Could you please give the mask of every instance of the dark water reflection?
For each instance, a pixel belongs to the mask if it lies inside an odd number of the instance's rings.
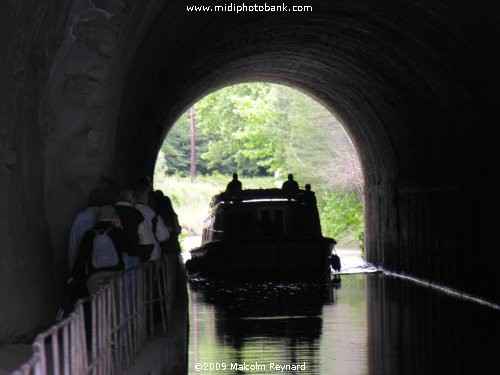
[[[500,373],[497,358],[500,354],[500,312],[491,308],[466,301],[402,280],[377,274],[343,276],[340,285],[297,283],[293,284],[216,282],[204,280],[190,281],[190,339],[189,374],[262,374],[281,373],[271,369],[271,363],[278,365],[305,364],[305,368],[280,372],[286,374],[414,374]],[[196,371],[195,363],[207,364],[207,370]],[[241,366],[246,363],[247,369],[230,369],[236,363]],[[259,370],[248,367],[257,364],[261,366]]]

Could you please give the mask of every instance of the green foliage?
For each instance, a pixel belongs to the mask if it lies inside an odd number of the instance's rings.
[[[161,148],[162,155],[158,159],[157,164],[162,162],[165,166],[164,172],[170,175],[176,174],[186,176],[190,175],[190,154],[191,150],[190,129],[190,112],[186,111],[179,119],[170,130],[166,139]],[[199,133],[196,138],[196,145],[197,169],[201,174],[213,172],[204,162],[201,162],[200,155],[206,152],[208,144],[205,134]]]
[[[333,115],[320,104],[299,91],[286,87],[281,86],[277,88],[280,94],[281,100],[287,103],[287,121],[281,124],[277,139],[286,139],[284,161],[282,165],[283,172],[292,171],[301,181],[314,181],[315,190],[340,189],[351,191],[357,191],[357,185],[362,185],[361,173],[356,152],[343,128]]]
[[[339,188],[360,193],[362,184],[361,173],[356,153],[348,137],[334,116],[316,101],[304,94],[288,87],[266,83],[247,83],[227,87],[208,95],[196,104],[197,152],[197,168],[201,174],[217,172],[224,174],[230,174],[235,171],[247,176],[259,176],[276,174],[279,178],[292,171],[299,180],[306,182],[314,181],[315,189]],[[162,149],[169,176],[176,173],[186,176],[190,173],[190,161],[189,110],[178,121],[171,130]]]
[[[361,170],[355,149],[339,122],[320,104],[306,95],[289,87],[265,83],[245,83],[224,88],[205,97],[195,105],[197,137],[196,147],[198,176],[195,185],[180,177],[190,176],[190,111],[186,112],[171,129],[159,155],[155,176],[171,175],[178,185],[167,183],[167,191],[172,190],[173,203],[185,208],[184,224],[193,234],[198,232],[212,195],[225,188],[233,172],[239,172],[244,188],[280,186],[288,173],[293,173],[300,186],[310,182],[316,192],[325,235],[333,237],[346,246],[362,242],[363,234],[362,179]],[[244,179],[258,176],[266,176],[264,185],[253,186],[258,179]]]
[[[236,170],[248,176],[262,175],[272,172],[280,163],[284,147],[272,137],[272,129],[270,125],[279,115],[273,104],[274,96],[270,84],[262,83],[253,83],[230,86],[206,97],[196,105],[199,121],[197,125],[208,140],[207,152],[202,153],[201,158],[207,162],[208,167],[216,169],[222,173],[230,173]]]
[[[363,243],[363,207],[355,194],[344,192],[333,192],[331,191],[318,194],[318,208],[319,208],[323,232],[325,236],[329,236],[335,238],[339,244],[346,245],[357,245],[362,247]]]

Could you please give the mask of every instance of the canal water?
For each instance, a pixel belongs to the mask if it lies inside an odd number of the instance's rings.
[[[390,374],[500,374],[500,311],[494,308],[459,298],[432,288],[422,286],[411,281],[378,273],[341,275],[339,279],[323,284],[294,283],[290,284],[265,282],[257,283],[211,281],[203,279],[189,280],[190,321],[189,374]]]

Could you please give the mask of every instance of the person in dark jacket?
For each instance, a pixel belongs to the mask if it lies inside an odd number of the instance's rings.
[[[89,294],[94,294],[115,275],[116,272],[124,270],[123,253],[128,253],[129,249],[127,239],[123,231],[120,219],[112,205],[106,205],[100,208],[97,224],[85,233],[82,239],[79,251],[72,274],[73,278],[77,280],[85,280]],[[95,237],[103,233],[109,237],[116,252],[117,263],[106,267],[97,268],[94,262],[93,256],[95,249]]]
[[[120,197],[115,205],[115,209],[121,221],[123,229],[129,245],[129,252],[124,256],[124,260],[126,269],[132,268],[138,265],[142,259],[142,261],[146,261],[150,256],[153,250],[154,245],[139,245],[139,227],[144,221],[144,217],[141,212],[134,207],[135,203],[134,192],[133,190],[124,190],[120,193]]]
[[[156,190],[153,195],[157,212],[162,218],[170,234],[170,238],[162,244],[162,252],[169,254],[176,253],[180,253],[181,250],[178,238],[182,230],[178,220],[178,216],[175,211],[171,203],[171,199],[167,196],[160,190]]]

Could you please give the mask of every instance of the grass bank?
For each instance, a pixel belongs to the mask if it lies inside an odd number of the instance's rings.
[[[198,176],[193,184],[189,177],[169,176],[159,176],[155,177],[155,189],[160,189],[171,198],[174,208],[178,214],[180,223],[183,228],[183,232],[187,235],[200,235],[202,231],[203,221],[209,213],[209,205],[212,197],[226,188],[227,183],[231,180],[231,176],[215,175],[210,176]],[[258,177],[249,179],[241,178],[244,188],[264,188],[275,187],[273,177]]]

